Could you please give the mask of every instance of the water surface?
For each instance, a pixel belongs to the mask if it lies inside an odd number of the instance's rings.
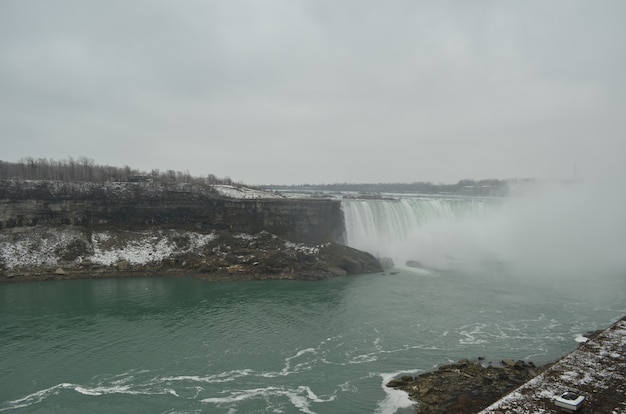
[[[606,326],[626,313],[624,278],[607,276],[601,281],[581,278],[566,284],[554,283],[537,276],[526,279],[509,275],[498,267],[476,274],[429,270],[399,270],[397,274],[365,275],[314,282],[281,281],[228,283],[166,278],[88,280],[0,284],[0,411],[14,413],[348,413],[413,413],[404,394],[384,388],[384,382],[401,372],[421,372],[456,359],[475,357],[529,359],[539,363],[550,361],[575,348],[575,335]]]

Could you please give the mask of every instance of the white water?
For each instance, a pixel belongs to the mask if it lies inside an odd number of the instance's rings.
[[[495,208],[484,201],[469,199],[452,199],[413,197],[407,197],[394,200],[346,200],[342,202],[346,226],[346,237],[348,245],[371,253],[379,257],[387,257],[392,258],[396,266],[403,266],[407,260],[415,260],[420,262],[426,267],[444,268],[449,261],[464,256],[475,249],[479,240],[481,228],[477,225],[489,216],[487,210]]]
[[[404,267],[408,260],[420,262],[420,271],[426,272],[430,269],[451,269],[465,272],[478,271],[494,266],[528,274],[584,276],[590,274],[602,273],[623,274],[626,269],[626,221],[625,216],[626,196],[621,188],[611,192],[602,192],[598,187],[574,186],[558,186],[527,191],[523,194],[501,199],[483,199],[468,197],[442,197],[405,196],[392,200],[343,200],[342,205],[346,226],[347,245],[373,253],[376,257],[387,257],[392,259],[396,267]]]

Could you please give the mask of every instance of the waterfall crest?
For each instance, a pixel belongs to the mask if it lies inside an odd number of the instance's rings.
[[[407,261],[418,262],[430,267],[442,267],[446,262],[457,258],[460,254],[465,255],[471,245],[479,242],[480,234],[488,229],[483,225],[478,225],[495,211],[497,202],[468,198],[451,198],[406,197],[397,199],[369,200],[342,200],[342,206],[346,229],[346,241],[349,246],[370,252],[380,258],[391,258],[396,266],[403,266]]]
[[[483,199],[471,197],[453,197],[403,196],[397,199],[344,199],[342,203],[347,245],[369,252],[379,258],[391,258],[396,267],[405,267],[410,260],[412,267],[459,270],[464,271],[494,269],[499,273],[504,269],[520,274],[555,275],[584,278],[602,273],[624,275],[626,271],[626,216],[623,212],[626,191],[608,191],[592,186],[561,186],[538,189],[503,199]]]

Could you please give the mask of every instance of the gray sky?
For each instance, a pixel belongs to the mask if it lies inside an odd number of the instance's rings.
[[[428,181],[448,184],[464,178],[571,178],[576,167],[580,178],[626,177],[626,0],[457,0],[403,0],[381,1],[359,0],[182,0],[104,0],[1,0],[0,13],[0,159],[13,162],[25,156],[59,159],[85,156],[100,164],[188,171],[195,176],[211,174],[251,184]]]

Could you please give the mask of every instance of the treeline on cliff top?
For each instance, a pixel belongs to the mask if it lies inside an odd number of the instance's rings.
[[[217,185],[231,185],[244,186],[242,182],[235,183],[228,177],[220,178],[212,174],[202,177],[191,176],[188,171],[184,172],[171,170],[161,171],[157,169],[146,172],[126,166],[122,167],[95,164],[93,159],[85,157],[71,158],[57,160],[42,158],[25,157],[16,162],[0,161],[0,180],[20,179],[25,180],[45,180],[67,182],[90,182],[94,183],[117,182],[155,182],[163,184],[178,184],[183,183]],[[310,190],[324,193],[341,192],[357,192],[366,194],[395,192],[400,193],[405,192],[429,194],[451,194],[497,196],[506,196],[509,192],[509,181],[494,179],[477,180],[463,179],[454,184],[435,184],[428,182],[398,183],[354,184],[348,183],[257,186],[262,189],[279,190]]]
[[[233,181],[229,177],[219,178],[210,173],[205,177],[192,177],[188,171],[184,172],[171,170],[161,171],[154,169],[149,172],[141,171],[127,166],[119,167],[95,164],[94,160],[86,157],[70,158],[63,160],[56,160],[41,158],[35,159],[31,157],[25,157],[16,162],[8,162],[0,160],[0,180],[18,179],[29,180],[45,180],[67,182],[91,182],[95,183],[116,182],[157,182],[165,184],[191,183],[196,184],[212,184],[234,185]]]

